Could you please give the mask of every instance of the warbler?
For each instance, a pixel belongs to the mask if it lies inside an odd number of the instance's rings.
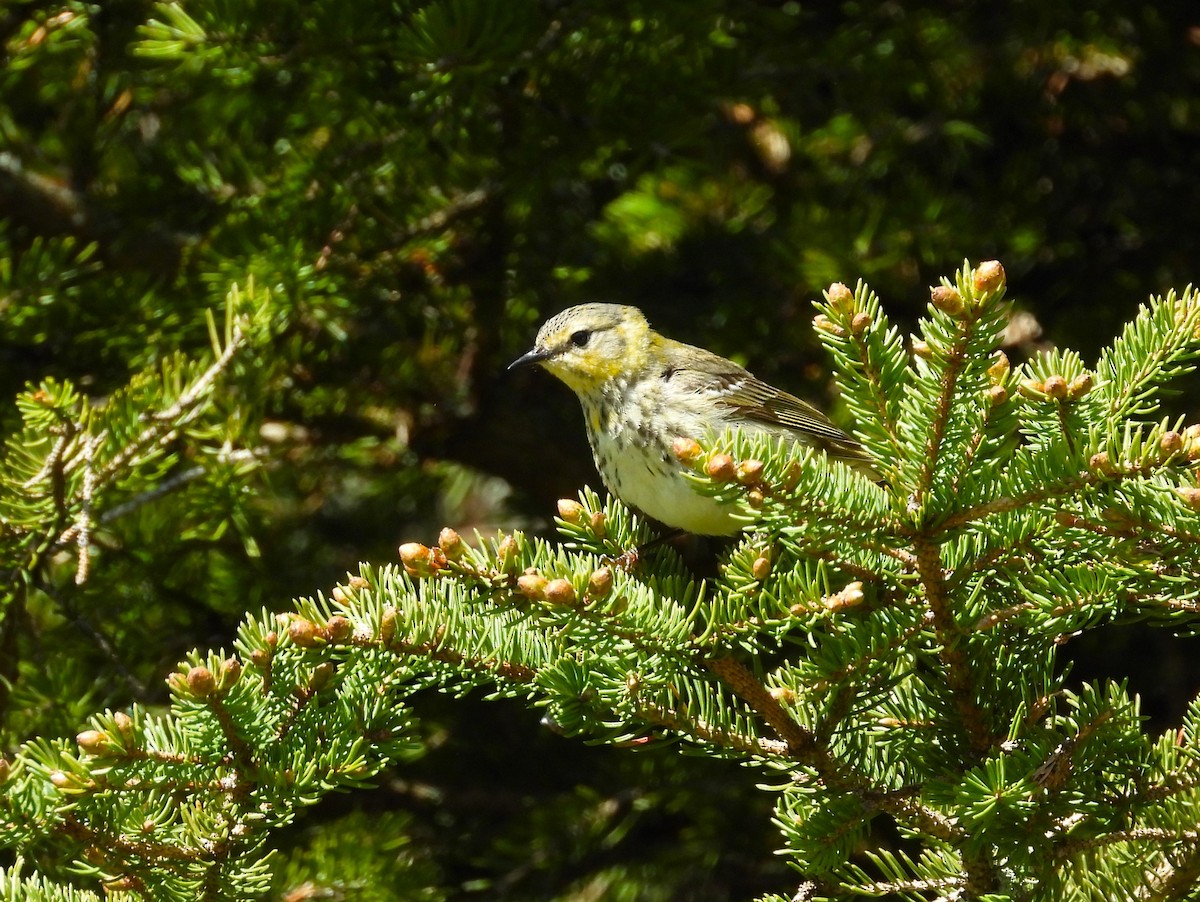
[[[639,308],[615,304],[587,303],[564,310],[541,325],[532,349],[509,365],[508,370],[537,363],[567,385],[580,399],[595,464],[607,488],[624,503],[670,527],[701,535],[733,535],[745,527],[730,505],[698,493],[684,476],[685,466],[674,453],[675,438],[706,439],[732,427],[745,432],[780,437],[820,449],[878,480],[862,447],[813,406],[756,378],[743,367],[710,351],[676,341],[654,331]]]

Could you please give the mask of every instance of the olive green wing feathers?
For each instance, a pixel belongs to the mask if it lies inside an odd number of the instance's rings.
[[[760,423],[769,428],[796,432],[798,440],[817,446],[833,457],[858,465],[858,469],[870,470],[869,460],[862,446],[838,427],[816,407],[759,379],[735,363],[703,349],[685,346],[687,352],[673,355],[676,366],[675,376],[695,391],[713,396],[718,403],[734,412],[737,417]]]

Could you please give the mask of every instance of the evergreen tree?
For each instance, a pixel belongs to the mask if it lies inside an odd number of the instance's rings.
[[[1200,70],[1190,9],[1111,2],[1015,9],[696,2],[162,3],[16,2],[0,5],[0,400],[5,455],[0,480],[0,726],[7,765],[5,893],[20,898],[129,886],[147,896],[342,894],[363,900],[461,895],[743,898],[788,887],[790,861],[823,893],[855,881],[887,893],[957,859],[987,886],[986,860],[968,862],[960,835],[926,834],[922,811],[958,816],[978,793],[964,781],[1001,760],[1010,776],[1036,759],[1061,774],[1031,803],[1081,887],[1091,871],[1150,861],[1143,896],[1187,896],[1189,835],[1156,858],[1183,815],[1192,699],[1186,583],[1169,598],[1154,587],[1187,574],[1187,398],[1152,414],[1166,379],[1187,363],[1165,321],[1144,319],[1089,372],[1072,354],[1038,356],[1029,316],[1090,361],[1145,296],[1193,281]],[[835,480],[825,513],[854,512],[838,529],[787,499],[826,498],[819,460],[790,475],[777,449],[726,445],[701,450],[696,482],[746,508],[754,524],[719,576],[701,580],[661,548],[630,573],[612,570],[611,617],[589,585],[604,561],[652,535],[617,506],[587,493],[554,533],[553,502],[595,479],[570,395],[498,376],[548,312],[592,298],[639,304],[664,331],[742,360],[771,382],[815,396],[831,388],[817,338],[831,348],[842,382],[840,417],[897,468],[883,490]],[[965,252],[1004,259],[1023,304],[1003,340],[1014,375],[978,375],[998,319],[978,322],[952,381],[1009,399],[988,408],[931,400],[951,363],[900,354],[868,296],[833,295],[814,334],[807,300],[832,280],[863,277],[882,290],[899,334],[922,333],[920,288]],[[913,815],[887,797],[870,824],[837,815],[880,787],[818,779],[810,801],[788,781],[820,762],[783,751],[799,729],[885,787],[912,777]],[[973,808],[1001,891],[1034,877]],[[946,592],[921,594],[925,574],[881,548],[915,554],[922,528],[940,554]],[[536,676],[466,671],[502,626],[510,658]],[[471,539],[458,562],[408,544],[449,522]],[[1174,733],[1179,785],[1154,782],[1168,751],[1133,752]],[[852,856],[795,824],[843,823]],[[452,611],[444,632],[426,634],[412,600]],[[1123,379],[1138,397],[1102,416],[1094,407]],[[358,575],[334,596],[290,604],[349,569]],[[1133,454],[1173,433],[1184,448],[1157,462]],[[687,730],[744,729],[757,751]],[[941,618],[903,631],[902,599]],[[555,730],[596,740],[594,748],[537,728],[533,697]],[[648,621],[665,636],[662,654],[641,658]],[[1104,775],[1137,758],[1133,791]],[[1029,714],[1017,724],[1010,683],[1020,676]],[[822,620],[806,608],[817,588],[836,610]],[[1111,686],[1143,705],[1141,733]],[[403,541],[416,578],[386,564]],[[856,648],[864,684],[835,669]],[[391,646],[379,644],[387,608],[400,617]],[[1053,817],[1083,798],[1067,838]],[[929,472],[902,469],[924,440]],[[221,329],[207,316],[235,284]],[[1047,648],[1051,604],[1062,644]],[[1008,498],[1030,510],[976,509]],[[929,325],[957,336],[944,310]],[[1103,802],[1115,829],[1095,826]]]

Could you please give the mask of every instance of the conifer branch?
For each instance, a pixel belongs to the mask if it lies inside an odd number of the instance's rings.
[[[942,522],[941,528],[948,531],[962,528],[993,514],[1017,511],[1034,504],[1039,504],[1057,497],[1071,497],[1083,487],[1100,484],[1102,477],[1086,478],[1072,476],[1060,482],[1040,487],[1017,496],[996,498],[958,511]]]
[[[1135,413],[1144,413],[1147,390],[1165,375],[1180,372],[1182,363],[1195,356],[1197,343],[1200,338],[1200,295],[1189,286],[1181,298],[1172,290],[1165,301],[1157,297],[1141,308],[1136,319],[1127,326],[1122,336],[1102,356],[1097,368],[1107,379],[1109,390],[1107,413],[1112,422],[1117,425]],[[1149,329],[1156,324],[1163,330],[1156,334]]]
[[[840,784],[844,781],[843,767],[819,749],[815,736],[795,721],[752,673],[743,665],[731,657],[714,657],[705,660],[705,665],[731,688],[735,694],[752,707],[774,731],[787,747],[788,755],[812,765],[821,776]]]
[[[1179,902],[1195,898],[1196,886],[1200,879],[1200,851],[1193,837],[1185,854],[1172,853],[1171,860],[1156,868],[1144,887],[1136,892],[1134,898],[1137,902]]]
[[[976,756],[982,757],[992,744],[985,719],[975,700],[978,696],[969,664],[963,651],[964,631],[955,619],[947,589],[941,557],[936,544],[928,538],[920,538],[914,544],[918,565],[918,571],[924,587],[926,602],[932,615],[933,626],[939,642],[939,655],[946,666],[946,680],[952,696],[953,703],[962,721],[970,747]]]
[[[856,331],[850,328],[851,339],[857,351],[864,383],[868,386],[872,409],[876,414],[875,424],[882,429],[890,446],[893,459],[902,460],[905,452],[903,442],[898,431],[898,422],[890,407],[888,392],[884,384],[883,372],[876,364],[867,341],[868,331],[862,330]]]
[[[630,571],[616,568],[606,555],[642,546],[649,534],[625,508],[589,493],[559,506],[561,543],[503,534],[474,548],[446,529],[434,547],[405,542],[398,565],[370,568],[324,595],[298,601],[292,614],[248,618],[235,643],[237,657],[193,654],[171,681],[171,713],[96,714],[75,744],[39,741],[0,763],[0,830],[16,850],[49,848],[121,891],[226,899],[234,881],[268,880],[261,856],[267,833],[330,790],[363,785],[420,741],[405,699],[424,687],[533,699],[566,734],[624,747],[674,735],[705,755],[743,760],[777,776],[777,821],[793,864],[833,882],[805,883],[797,895],[881,894],[976,899],[1051,876],[1069,889],[1098,887],[1118,899],[1184,900],[1200,881],[1200,831],[1194,830],[1196,706],[1168,738],[1145,736],[1134,699],[1116,682],[1065,684],[1054,659],[1059,637],[1129,613],[1187,630],[1200,610],[1196,580],[1200,495],[1190,472],[1200,458],[1200,427],[1101,422],[1110,413],[1105,396],[1082,400],[1092,387],[1077,356],[1054,352],[1028,366],[1043,396],[1001,397],[1018,378],[986,367],[985,346],[1003,312],[966,292],[946,286],[927,331],[930,351],[914,363],[892,339],[868,334],[882,318],[839,306],[826,343],[857,375],[841,381],[853,412],[885,421],[859,431],[874,452],[894,445],[908,499],[896,498],[834,467],[802,467],[790,449],[733,439],[750,479],[700,486],[729,502],[743,492],[761,515],[715,577],[699,579],[669,553],[645,555]],[[209,369],[166,371],[151,395],[93,411],[69,391],[26,397],[25,413],[42,430],[18,448],[17,494],[5,517],[35,512],[56,529],[19,533],[21,554],[87,550],[101,524],[199,477],[194,466],[149,487],[130,479],[132,499],[103,511],[104,468],[148,442],[121,465],[132,471],[196,416]],[[1184,360],[1186,342],[1161,310],[1147,315],[1115,358],[1118,371],[1140,373],[1143,387],[1120,403],[1149,408],[1168,362]],[[892,851],[880,831],[879,816],[892,820],[918,854]],[[1147,371],[1137,366],[1137,349],[1167,342],[1178,347]],[[163,814],[179,798],[194,799],[191,818]],[[1090,445],[1069,450],[1060,429]],[[854,864],[864,854],[876,864],[869,872]],[[7,638],[28,622],[9,618]],[[227,359],[233,333],[214,357]]]
[[[212,852],[181,846],[176,843],[158,843],[144,840],[136,842],[115,837],[107,833],[94,829],[73,816],[67,815],[62,824],[63,832],[74,840],[102,852],[113,860],[128,865],[137,860],[160,862],[169,866],[173,863],[202,861],[210,858]]]
[[[958,331],[954,345],[946,351],[947,361],[939,381],[932,418],[928,428],[928,436],[923,450],[922,461],[910,507],[920,509],[924,506],[925,500],[932,488],[934,476],[941,457],[943,442],[953,406],[953,399],[959,376],[966,364],[966,351],[970,340],[969,323],[964,323]]]
[[[199,465],[184,470],[165,479],[143,492],[104,511],[97,521],[102,524],[112,523],[144,506],[183,489],[208,475],[209,471],[206,467]],[[224,449],[216,455],[215,460],[222,464],[236,464],[263,460],[265,456],[261,449],[247,448]],[[68,531],[63,538],[68,541],[74,537]]]
[[[964,890],[968,882],[961,877],[942,877],[940,878],[918,879],[898,881],[878,881],[845,885],[845,891],[851,891],[856,895],[879,897],[901,894],[938,892],[941,899],[955,898],[960,890]]]
[[[844,555],[833,549],[821,549],[805,545],[798,545],[801,553],[818,560],[826,561],[835,565],[849,576],[859,581],[874,584],[885,584],[888,580],[887,574],[845,560]],[[894,549],[892,553],[886,555],[907,565],[911,559],[908,554],[901,549]],[[872,547],[871,550],[879,550],[882,555],[883,550]]]
[[[678,712],[660,707],[644,701],[637,701],[636,715],[649,724],[656,725],[679,734],[688,736],[700,743],[707,744],[756,757],[771,759],[788,758],[790,747],[783,741],[738,734],[721,728],[681,717]]]
[[[1195,792],[1200,786],[1200,771],[1192,762],[1196,759],[1189,759],[1187,769],[1175,771],[1160,782],[1149,786],[1137,793],[1134,797],[1134,802],[1156,802],[1176,796]]]
[[[228,368],[238,353],[248,344],[249,335],[236,320],[232,326],[231,332],[220,353],[210,366],[182,392],[174,402],[164,409],[143,415],[142,420],[148,423],[141,433],[115,453],[97,474],[97,484],[106,484],[126,468],[133,459],[142,455],[148,450],[164,445],[173,439],[182,427],[195,418],[215,382]]]
[[[877,800],[880,808],[890,813],[898,822],[914,827],[930,836],[948,843],[960,843],[968,838],[967,832],[951,818],[934,808],[921,804],[915,799],[913,790],[905,789],[885,794]]]
[[[212,712],[231,750],[235,761],[239,769],[245,777],[251,777],[257,770],[254,758],[254,751],[242,736],[234,719],[218,695],[212,695],[206,700],[209,708]]]
[[[80,498],[79,513],[76,523],[77,565],[75,579],[75,585],[81,585],[87,581],[90,559],[90,537],[92,521],[92,505],[97,482],[97,475],[94,464],[94,453],[100,442],[100,436],[89,436],[83,442],[83,463],[84,471]]]
[[[1162,843],[1173,847],[1181,843],[1200,844],[1200,830],[1174,830],[1166,828],[1146,827],[1138,827],[1075,840],[1066,840],[1056,847],[1055,854],[1058,859],[1068,860],[1084,852],[1114,844],[1130,842]]]
[[[767,722],[782,740],[788,756],[811,768],[830,787],[855,794],[867,803],[905,822],[918,822],[943,839],[959,838],[961,834],[950,821],[934,810],[915,802],[907,792],[892,793],[873,788],[865,778],[848,765],[837,759],[815,735],[798,724],[744,665],[729,657],[706,659],[705,664]]]
[[[507,682],[526,684],[533,683],[537,676],[536,669],[514,662],[499,660],[492,658],[473,658],[447,646],[440,642],[420,643],[411,643],[396,639],[382,646],[398,657],[424,659],[462,669],[468,669],[476,673],[492,675]]]

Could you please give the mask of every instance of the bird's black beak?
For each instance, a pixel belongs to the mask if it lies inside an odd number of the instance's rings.
[[[545,350],[536,348],[526,353],[512,362],[507,368],[508,371],[521,367],[531,365],[548,359],[554,354]]]

